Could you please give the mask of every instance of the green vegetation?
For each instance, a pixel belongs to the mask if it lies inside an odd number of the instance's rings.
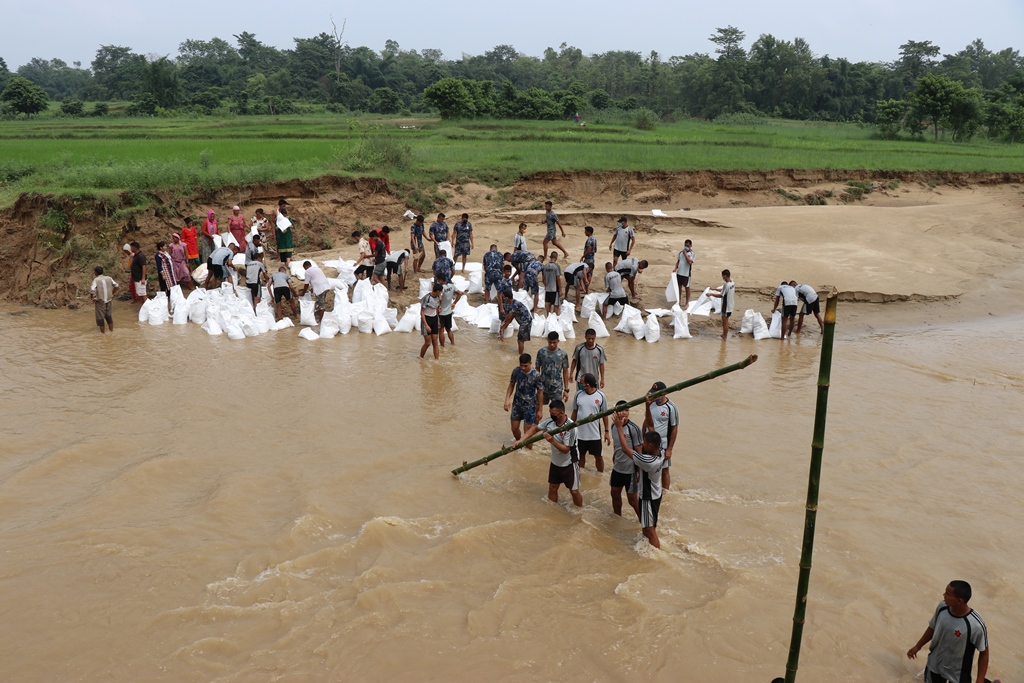
[[[420,188],[413,204],[427,210],[437,201],[428,188],[442,182],[461,182],[470,179],[499,188],[532,173],[554,170],[583,171],[771,170],[780,168],[1011,172],[1024,172],[1024,157],[1015,146],[977,138],[969,143],[877,139],[870,126],[785,121],[757,117],[754,125],[686,120],[674,123],[659,123],[654,130],[637,130],[633,115],[581,127],[565,122],[477,120],[445,122],[434,119],[346,118],[324,113],[304,116],[171,119],[32,119],[0,122],[0,143],[5,151],[0,163],[0,204],[9,204],[22,192],[107,195],[124,191],[146,192],[167,189],[187,193],[196,189],[335,174],[384,177],[400,188]]]

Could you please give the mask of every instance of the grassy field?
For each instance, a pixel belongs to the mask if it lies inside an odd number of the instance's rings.
[[[442,122],[434,119],[348,118],[342,115],[323,114],[302,116],[162,119],[105,118],[51,119],[0,122],[0,205],[9,205],[20,193],[101,194],[125,190],[185,189],[319,176],[324,174],[371,175],[422,186],[448,180],[475,180],[497,186],[509,184],[521,176],[541,171],[606,170],[659,171],[688,170],[848,169],[930,171],[1024,172],[1023,147],[978,140],[965,144],[926,140],[873,140],[871,128],[854,125],[766,120],[753,125],[690,121],[659,125],[654,131],[639,131],[629,125],[596,121],[581,127],[565,122],[491,121]]]

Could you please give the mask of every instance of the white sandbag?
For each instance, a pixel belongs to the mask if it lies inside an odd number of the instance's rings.
[[[294,322],[288,317],[284,317],[279,321],[274,324],[274,329],[278,331],[294,326]]]
[[[476,308],[476,316],[474,322],[477,327],[483,329],[489,328],[492,318],[496,317],[498,312],[497,304],[485,304]]]
[[[147,321],[150,325],[160,325],[167,321],[163,313],[155,306],[151,306],[148,310]],[[147,303],[153,303],[151,301]]]
[[[647,332],[647,327],[643,320],[642,315],[638,310],[635,315],[633,315],[628,318],[629,324],[629,328],[636,340],[640,340],[644,339]]]
[[[669,316],[673,313],[670,309],[655,308],[653,309],[647,309],[647,312],[649,315],[653,315],[658,318],[665,316]]]
[[[451,283],[455,286],[456,290],[463,293],[463,294],[467,293],[470,284],[469,280],[464,277],[460,275],[456,275],[450,278]]]
[[[639,311],[631,306],[626,305],[623,311],[618,324],[615,326],[614,330],[624,333],[630,334],[629,319],[635,313],[639,314]]]
[[[378,336],[390,333],[392,329],[385,317],[378,313],[373,319],[372,326],[373,332]],[[455,329],[453,322],[453,330]]]
[[[149,305],[149,309],[147,321],[152,325],[158,325],[168,321],[170,317],[167,294],[161,291],[156,293],[153,299],[147,301],[144,305]]]
[[[624,306],[618,302],[607,308],[606,315],[605,314],[606,319],[618,315],[622,315],[624,310]]]
[[[307,259],[297,261],[293,260],[290,264],[290,275],[304,282],[305,269],[303,264]],[[316,265],[314,261],[310,260],[311,264]]]
[[[505,339],[511,338],[515,334],[516,334],[520,327],[518,321],[513,320],[511,324],[507,326],[503,335]]]
[[[446,256],[451,260],[453,253],[453,246],[449,240],[445,240],[437,244],[437,248]]]
[[[575,304],[569,301],[563,300],[560,305],[559,312],[559,317],[571,324],[577,322],[575,311]]]
[[[151,306],[151,300],[148,299],[139,307],[138,320],[141,323],[147,323],[149,319],[149,314]]]
[[[181,285],[177,284],[170,288],[168,296],[171,314],[173,316],[175,306],[180,302],[184,302],[185,298],[182,292]]]
[[[194,281],[200,285],[204,283],[208,275],[208,266],[204,263],[197,267],[191,274]]]
[[[367,311],[364,311],[359,313],[354,321],[360,333],[369,333],[373,332],[375,315]]]
[[[223,239],[220,234],[216,234],[211,236],[215,249],[220,249],[223,245]]]
[[[769,334],[771,338],[780,339],[783,337],[782,330],[783,325],[782,320],[782,314],[780,311],[776,310],[772,315],[771,321],[769,327]]]
[[[473,270],[468,273],[469,287],[467,291],[470,294],[483,294],[483,280],[484,282],[483,273],[481,270]],[[482,264],[470,263],[466,266],[479,266]]]
[[[337,278],[327,278],[327,282],[331,288],[336,290],[341,289],[347,290],[348,285],[343,279]]]
[[[190,318],[190,307],[187,301],[183,299],[175,306],[172,318],[172,323],[175,325],[183,325],[188,323]]]
[[[308,327],[306,327],[299,331],[299,337],[308,340],[319,340],[320,338],[319,334],[313,330]]]
[[[492,318],[488,329],[490,334],[498,334],[502,320],[495,314]]]
[[[238,253],[233,255],[231,259],[231,267],[246,267],[246,257],[244,253]]]
[[[589,317],[588,322],[588,328],[594,330],[597,338],[609,337],[610,334],[599,312],[593,311]]]
[[[771,338],[768,326],[761,313],[756,313],[752,330],[753,338],[756,340],[761,340]]]
[[[469,304],[467,297],[461,297],[457,303],[453,306],[453,317],[462,319],[473,322],[476,318],[476,310],[473,306]]]
[[[352,325],[352,320],[351,313],[346,309],[338,310],[337,308],[333,313],[334,317],[338,324],[340,333],[344,335],[350,332]]]
[[[368,299],[372,296],[373,291],[373,287],[368,279],[361,279],[363,280],[358,280],[352,291],[351,302],[354,303],[358,303]]]
[[[560,342],[566,339],[561,321],[556,313],[552,311],[544,318],[545,326],[543,336],[544,340],[550,332],[558,332]]]
[[[418,298],[421,299],[432,292],[433,280],[420,278],[419,281],[419,291]]]
[[[260,334],[264,334],[268,332],[273,328],[273,324],[267,320],[267,318],[263,316],[257,316],[255,320],[258,330]]]
[[[390,293],[386,285],[378,283],[371,286],[371,297],[382,304],[381,309],[385,308],[389,300]]]
[[[299,324],[303,326],[316,326],[317,324],[315,316],[315,301],[307,295],[299,299],[300,316],[300,320]]]
[[[599,302],[598,294],[593,292],[584,296],[581,306],[580,318],[590,318],[591,315],[597,307]]]
[[[756,314],[753,309],[747,309],[744,313],[739,332],[741,334],[749,334],[753,332],[754,323]]]
[[[222,328],[214,318],[208,318],[203,325],[203,329],[211,336],[218,336],[222,334]]]
[[[239,245],[236,238],[229,232],[219,234],[223,246],[229,246],[233,244],[241,250],[241,245]]]
[[[534,315],[532,319],[531,330],[531,338],[542,339],[546,334],[546,322],[544,317],[540,315]]]
[[[205,299],[200,298],[189,304],[188,317],[189,321],[195,324],[201,325],[205,324],[207,317],[207,303]],[[191,294],[188,300],[192,299]],[[200,291],[204,290],[196,290]]]
[[[477,271],[482,272],[483,268],[483,264],[479,262],[467,262],[464,270],[461,263],[456,263],[455,270],[463,271],[467,273],[471,273]]]
[[[240,320],[238,324],[244,336],[249,337],[259,336],[259,327],[257,326],[255,317]]]
[[[335,316],[331,315],[332,316],[325,315],[322,320],[320,327],[319,334],[320,338],[325,339],[330,339],[340,333],[340,327]]]
[[[707,316],[711,314],[713,307],[713,301],[709,294],[711,288],[707,288],[696,301],[692,301],[686,312],[691,316],[696,315],[700,315]]]
[[[416,322],[420,319],[421,304],[417,303],[409,307],[403,316],[394,327],[394,331],[408,333],[416,329]]]
[[[398,322],[397,313],[397,309],[393,308],[388,308],[384,310],[383,315],[385,319],[391,328],[394,329]]]
[[[688,314],[676,303],[672,308],[674,333],[672,337],[676,339],[687,338],[692,338],[688,328]]]
[[[644,338],[647,342],[651,343],[659,341],[661,332],[660,325],[656,316],[652,314],[648,316],[645,327],[645,333]]]
[[[347,287],[342,288],[334,288],[334,303],[333,310],[337,311],[343,308],[349,304],[348,291]]]
[[[669,274],[669,282],[665,290],[665,294],[666,300],[670,303],[679,303],[679,292],[676,274],[674,272]]]

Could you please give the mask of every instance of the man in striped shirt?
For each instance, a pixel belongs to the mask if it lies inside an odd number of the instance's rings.
[[[613,422],[611,429],[614,452],[612,473],[610,479],[610,490],[613,508],[613,512],[617,515],[622,516],[622,500],[621,495],[623,488],[627,488],[627,500],[631,508],[639,514],[636,489],[634,480],[635,474],[635,468],[632,458],[623,448],[619,433],[623,431],[630,451],[641,447],[642,443],[641,430],[633,421],[629,420],[629,407],[619,408],[627,403],[623,399],[616,403],[617,410],[615,414],[621,414],[625,421],[621,430],[618,424]]]
[[[577,453],[577,431],[575,427],[554,435],[548,432],[566,425],[568,419],[563,401],[556,399],[549,404],[549,417],[538,424],[529,426],[522,440],[524,440],[541,431],[545,440],[551,445],[551,463],[549,467],[548,484],[549,484],[548,499],[557,504],[559,487],[564,484],[577,507],[582,507],[583,503],[582,496],[579,490],[580,482],[580,469]]]
[[[660,548],[660,542],[657,532],[657,524],[662,494],[662,472],[668,458],[661,452],[661,438],[656,431],[648,431],[644,434],[641,451],[636,451],[630,444],[626,437],[626,427],[627,417],[621,412],[615,412],[612,419],[618,428],[619,443],[624,453],[632,459],[636,469],[636,480],[638,512],[643,534],[654,548]],[[646,401],[650,408],[651,399]]]
[[[661,444],[665,451],[666,462],[662,477],[664,488],[669,490],[671,481],[670,472],[670,461],[678,432],[679,418],[678,410],[674,403],[665,396],[661,396],[656,401],[647,401],[647,411],[643,429],[656,431],[660,436]],[[667,388],[664,382],[658,381],[652,384],[651,393]]]

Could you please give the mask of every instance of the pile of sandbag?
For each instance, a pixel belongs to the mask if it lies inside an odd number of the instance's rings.
[[[247,288],[237,288],[226,282],[217,290],[194,289],[187,298],[183,296],[180,286],[171,287],[169,298],[162,292],[144,303],[140,310],[139,321],[154,325],[158,325],[171,319],[176,326],[191,323],[201,325],[208,334],[215,336],[225,334],[231,339],[240,339],[265,333],[273,329],[280,329],[291,324],[290,320],[284,325],[275,322],[273,313],[267,301],[261,301],[254,311],[251,294]]]
[[[741,321],[740,334],[752,334],[755,340],[766,339],[772,337],[769,328],[761,314],[751,309],[747,309]],[[778,327],[781,336],[781,315],[777,311],[773,317],[773,324],[775,324],[776,316],[780,317]]]

